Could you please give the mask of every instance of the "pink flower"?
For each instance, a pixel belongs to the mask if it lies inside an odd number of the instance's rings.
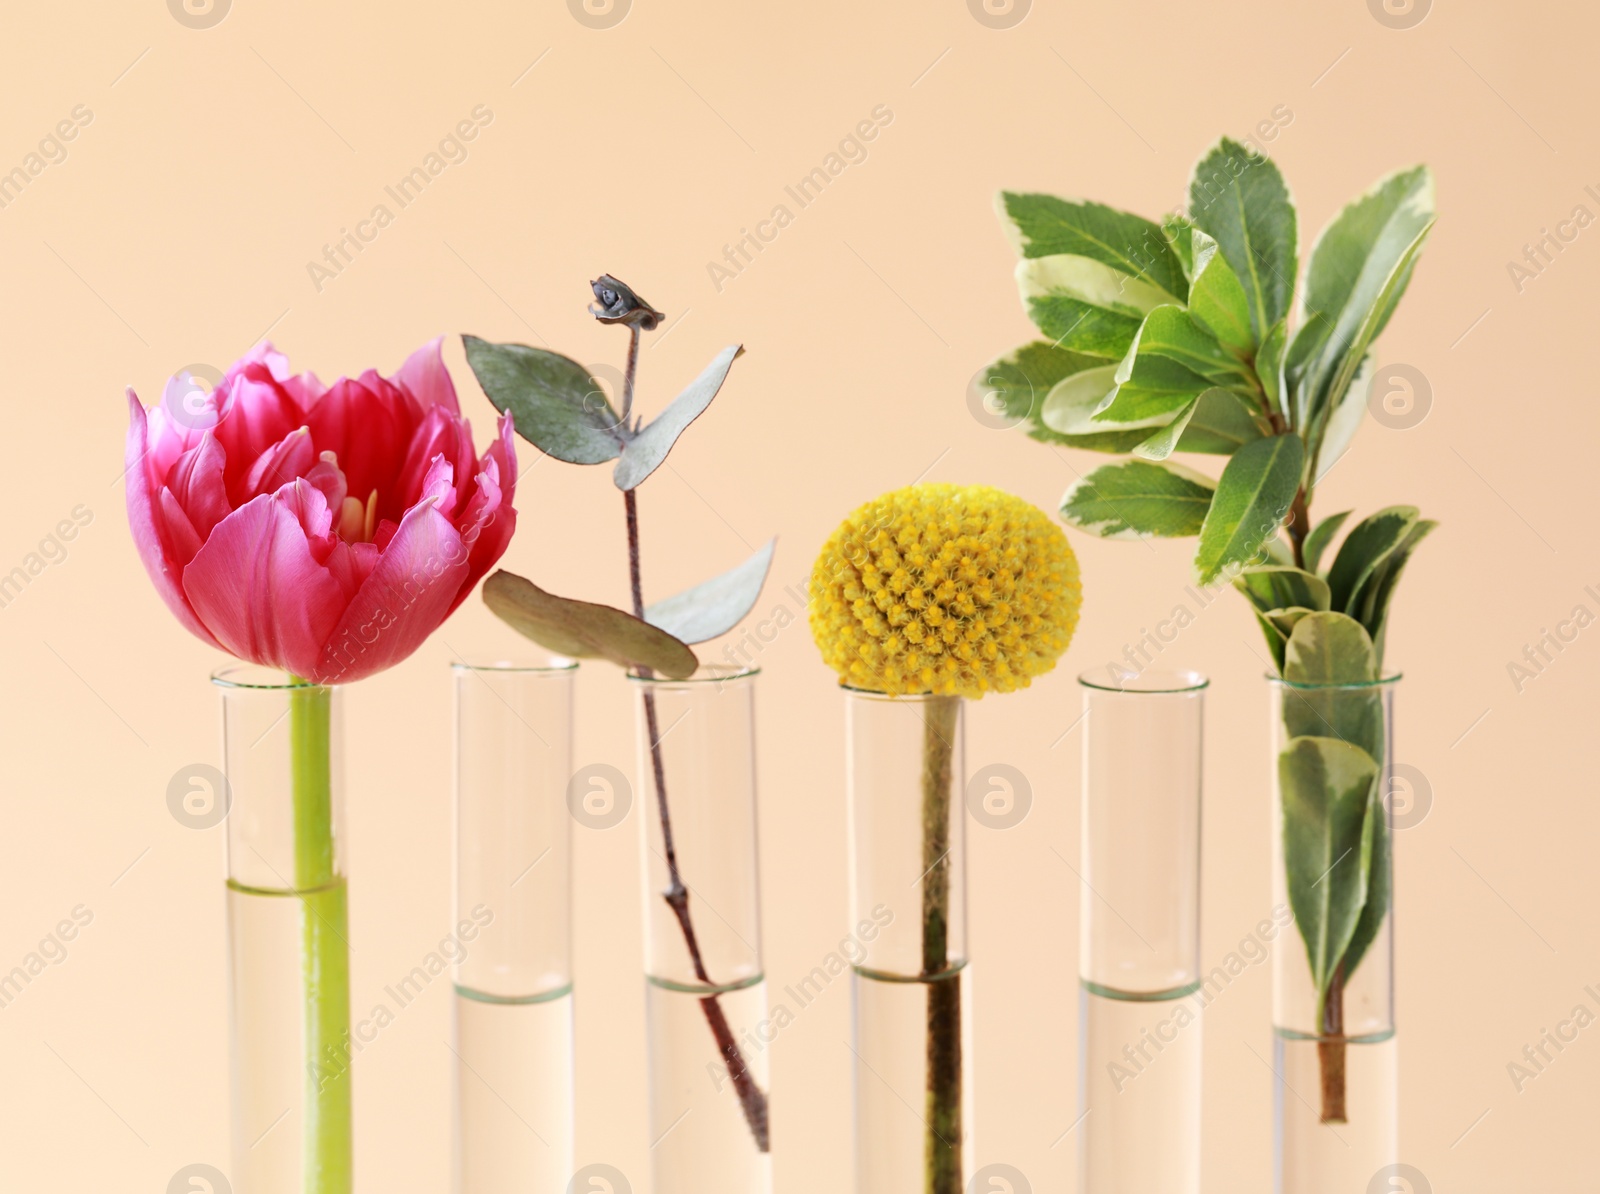
[[[505,550],[514,529],[515,454],[511,416],[501,418],[495,443],[478,459],[440,350],[438,339],[411,355],[393,379],[370,371],[325,388],[313,374],[290,375],[286,358],[265,344],[232,366],[210,395],[199,394],[187,375],[169,380],[162,405],[147,413],[131,388],[127,454],[127,513],[142,559],[158,591],[182,623],[203,640],[241,658],[323,684],[357,680],[402,661],[460,604]]]

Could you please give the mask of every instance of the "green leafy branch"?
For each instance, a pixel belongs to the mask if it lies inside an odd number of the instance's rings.
[[[462,336],[468,361],[490,401],[501,411],[511,413],[517,434],[550,456],[573,464],[594,465],[616,461],[612,477],[624,498],[632,611],[551,594],[527,579],[501,569],[483,584],[484,601],[497,616],[529,639],[566,656],[605,659],[645,677],[689,678],[700,666],[692,646],[730,632],[753,608],[770,569],[776,541],[770,541],[741,564],[688,590],[648,606],[644,603],[636,489],[662,465],[681,435],[710,406],[743,348],[726,348],[648,424],[633,412],[640,334],[658,327],[665,317],[619,280],[604,274],[590,285],[599,305],[589,309],[598,320],[627,327],[629,342],[619,412],[581,364],[557,353],[520,344],[494,344],[469,335]],[[655,696],[648,687],[642,693],[656,801],[670,883],[661,894],[678,922],[696,978],[709,990],[717,986],[706,967],[690,911],[690,892],[681,875],[675,844]],[[699,999],[722,1063],[726,1066],[759,1151],[769,1151],[768,1098],[756,1082],[715,992]]]
[[[1388,913],[1390,877],[1387,815],[1382,805],[1383,721],[1379,688],[1387,618],[1396,584],[1414,549],[1436,525],[1409,506],[1389,507],[1357,523],[1332,551],[1349,511],[1311,523],[1315,487],[1350,444],[1367,402],[1374,344],[1404,293],[1435,220],[1432,176],[1424,165],[1390,174],[1341,210],[1316,238],[1292,314],[1299,274],[1297,213],[1281,173],[1270,160],[1225,137],[1201,158],[1190,177],[1188,213],[1154,221],[1092,202],[1010,192],[999,195],[998,214],[1020,258],[1015,274],[1025,309],[1044,336],[991,363],[985,378],[1000,407],[1040,441],[1129,457],[1088,472],[1063,495],[1061,517],[1084,532],[1110,538],[1198,537],[1194,568],[1200,584],[1229,580],[1248,598],[1286,688],[1284,715],[1289,741],[1279,760],[1284,855],[1291,901],[1318,995],[1325,1120],[1344,1120],[1342,992]],[[1227,458],[1216,479],[1170,460],[1179,451]]]

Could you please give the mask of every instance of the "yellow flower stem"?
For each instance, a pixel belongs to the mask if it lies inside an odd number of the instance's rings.
[[[947,975],[950,969],[949,928],[951,893],[950,827],[954,782],[954,746],[960,709],[960,697],[931,695],[924,704],[925,719],[922,788],[923,871],[923,973],[927,993],[925,1194],[960,1194],[963,1168],[961,992],[960,979]]]

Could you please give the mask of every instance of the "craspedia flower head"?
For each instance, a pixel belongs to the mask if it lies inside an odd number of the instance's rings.
[[[848,685],[892,694],[929,693],[977,698],[990,691],[1012,691],[1051,669],[1068,646],[1078,620],[1082,594],[1077,561],[1063,531],[1035,506],[991,487],[922,483],[883,495],[854,511],[828,539],[812,571],[810,626],[825,661]]]

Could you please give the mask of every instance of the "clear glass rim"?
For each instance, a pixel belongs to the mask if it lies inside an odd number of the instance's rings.
[[[752,665],[702,664],[691,676],[679,679],[662,676],[643,676],[630,669],[625,674],[629,682],[655,687],[682,687],[707,686],[752,678],[762,673],[760,667]]]
[[[319,688],[332,689],[332,685],[321,685],[291,676],[280,670],[256,664],[239,662],[226,665],[211,672],[210,683],[224,689],[252,691],[287,691]]]
[[[1370,690],[1392,687],[1403,679],[1403,673],[1395,672],[1371,681],[1311,684],[1290,681],[1271,673],[1264,674],[1264,678],[1273,685],[1299,691]]]
[[[1190,694],[1206,690],[1211,682],[1209,677],[1197,671],[1186,669],[1167,670],[1157,669],[1134,672],[1130,670],[1118,670],[1115,664],[1079,673],[1077,680],[1080,686],[1097,691],[1123,695],[1149,696]]]
[[[451,672],[469,674],[517,674],[540,675],[568,675],[579,669],[579,661],[560,656],[551,656],[546,663],[537,663],[502,659],[478,661],[471,659],[455,659],[450,662]]]
[[[954,693],[943,694],[925,690],[893,694],[882,690],[856,686],[840,679],[838,686],[840,690],[852,695],[889,701],[912,701],[934,699],[947,696],[965,700]]]

